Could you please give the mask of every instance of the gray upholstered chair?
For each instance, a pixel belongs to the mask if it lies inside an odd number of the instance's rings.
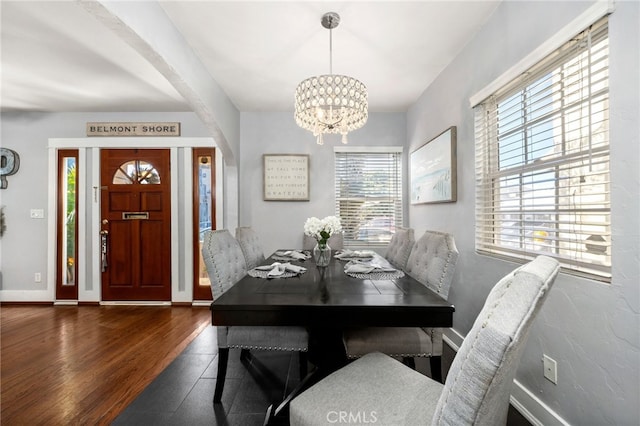
[[[409,257],[415,242],[414,230],[411,228],[396,228],[395,232],[391,239],[384,256],[394,267],[403,270],[405,269]]]
[[[217,379],[214,395],[214,402],[220,402],[224,386],[229,352],[229,348],[241,348],[243,357],[247,356],[250,349],[263,350],[298,351],[300,355],[300,369],[301,379],[306,375],[308,340],[308,333],[304,327],[246,326],[235,326],[229,327],[217,326],[217,340],[219,352]],[[210,280],[213,299],[217,299],[247,273],[247,268],[243,253],[237,240],[226,230],[207,231],[204,237],[202,252]]]
[[[441,381],[441,358],[443,349],[442,334],[442,328],[395,327],[375,328],[364,328],[345,330],[343,335],[347,356],[352,359],[359,357],[371,352],[381,352],[391,356],[402,358],[410,366],[415,368],[415,357],[430,357],[431,378]],[[405,272],[443,297],[447,299],[459,253],[456,247],[454,238],[451,234],[427,230],[413,246],[405,267]]]
[[[344,238],[342,233],[336,233],[330,237],[327,243],[332,250],[339,250],[343,249],[344,242]],[[316,246],[317,242],[314,238],[304,234],[303,237],[303,250],[312,250]]]
[[[256,232],[250,227],[237,227],[235,235],[236,239],[240,245],[243,254],[246,261],[247,267],[248,270],[260,265],[265,259],[263,248],[258,236]]]
[[[550,257],[540,256],[534,260],[510,273],[495,285],[485,302],[484,306],[466,337],[454,359],[444,385],[411,369],[394,359],[380,353],[371,353],[336,371],[294,399],[290,407],[290,424],[310,426],[330,423],[341,413],[351,416],[359,416],[360,422],[384,425],[502,425],[506,423],[511,388],[521,354],[526,342],[530,326],[543,303],[559,271],[558,262]]]

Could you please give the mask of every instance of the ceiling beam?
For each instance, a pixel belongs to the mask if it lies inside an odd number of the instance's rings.
[[[221,151],[226,166],[237,167],[237,162],[235,152],[239,152],[239,129],[240,113],[217,82],[212,77],[200,60],[168,17],[157,1],[131,2],[105,0],[79,0],[80,4],[95,18],[109,28],[119,37],[131,46],[154,66],[186,100],[192,109],[203,122]]]

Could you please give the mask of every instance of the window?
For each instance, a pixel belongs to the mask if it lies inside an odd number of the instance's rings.
[[[402,226],[402,147],[335,147],[335,167],[336,215],[340,218],[343,229],[345,246],[386,246],[395,232],[396,227]]]
[[[500,90],[476,107],[476,248],[480,253],[526,260],[541,254],[552,256],[560,261],[564,271],[610,282],[611,272],[611,233],[610,214],[608,42],[607,22],[604,18],[574,38],[529,70],[524,75]]]
[[[216,228],[215,219],[215,148],[194,148],[192,168],[193,178],[193,225],[194,243],[193,247],[194,253],[194,300],[212,300],[210,285],[210,281],[202,254],[202,249],[205,233]]]
[[[78,298],[77,277],[78,268],[77,263],[78,229],[77,217],[78,193],[77,189],[78,179],[78,150],[59,150],[58,155],[57,216],[56,214],[57,238],[56,293],[56,300],[70,300]]]
[[[138,160],[132,160],[121,165],[114,175],[113,180],[113,184],[160,184],[160,178],[157,171],[153,165],[144,161]]]

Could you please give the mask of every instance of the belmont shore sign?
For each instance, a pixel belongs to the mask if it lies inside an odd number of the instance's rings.
[[[180,136],[180,122],[87,122],[86,128],[87,136],[176,136]]]

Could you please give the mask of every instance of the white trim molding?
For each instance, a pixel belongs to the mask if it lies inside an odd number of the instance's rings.
[[[604,16],[613,12],[615,8],[613,0],[601,0],[596,2],[584,12],[542,44],[532,52],[526,56],[489,84],[475,94],[471,96],[469,100],[472,109],[507,84],[564,44],[578,33]]]

